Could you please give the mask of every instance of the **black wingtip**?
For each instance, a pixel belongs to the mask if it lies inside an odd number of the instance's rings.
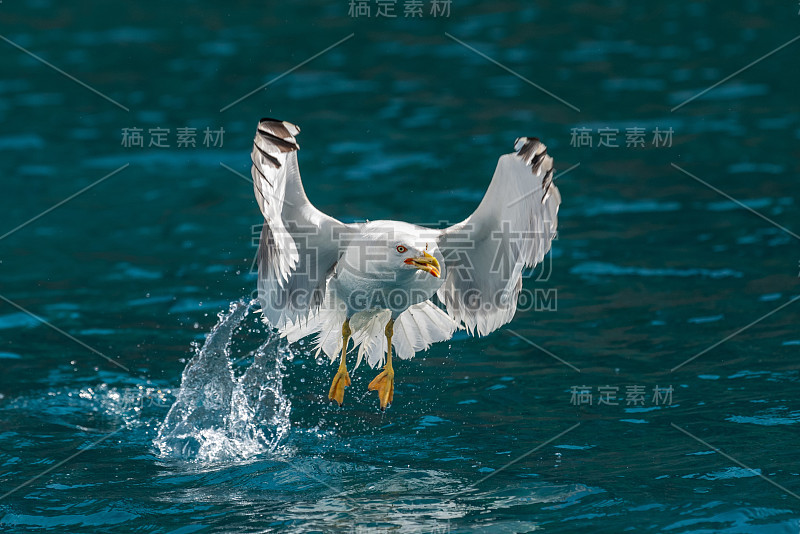
[[[547,194],[552,184],[554,173],[552,158],[548,155],[546,146],[537,137],[521,137],[516,139],[514,146],[518,156],[530,166],[533,174],[538,174],[542,169],[544,172],[542,179],[543,201]]]
[[[300,133],[300,127],[290,122],[278,119],[267,117],[262,117],[259,121],[259,128],[263,125],[268,127],[278,129],[278,131],[285,130],[287,135],[294,136]]]
[[[521,137],[516,139],[514,146],[514,148],[518,155],[529,164],[536,167],[541,161],[547,153],[547,148],[537,137]]]
[[[256,145],[263,155],[267,152],[273,152],[274,147],[280,152],[290,152],[298,150],[300,148],[295,136],[299,134],[300,129],[295,125],[288,122],[270,118],[262,118],[259,122],[257,129]],[[272,161],[274,167],[279,168],[280,164],[275,165]],[[262,140],[259,147],[259,136]]]

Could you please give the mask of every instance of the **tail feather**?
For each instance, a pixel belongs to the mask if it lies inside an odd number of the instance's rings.
[[[399,357],[403,359],[409,359],[417,352],[426,350],[434,343],[450,339],[458,328],[458,324],[446,313],[428,300],[412,306],[402,313],[395,322],[393,344]]]
[[[363,312],[355,314],[351,320],[351,328],[354,332],[353,337],[355,344],[359,347],[356,368],[360,365],[365,356],[369,365],[373,368],[379,365],[383,361],[387,346],[385,334],[385,327],[391,316],[390,310],[383,310],[377,313]]]
[[[400,359],[411,359],[417,352],[426,350],[434,343],[450,339],[455,331],[459,328],[457,323],[446,313],[430,301],[424,301],[410,307],[395,320],[392,342],[394,352]],[[312,313],[307,320],[288,323],[281,333],[291,343],[313,334],[318,334],[315,340],[317,355],[323,351],[332,361],[339,357],[342,347],[341,327],[346,317],[346,310],[343,304],[335,299],[326,299],[326,305]],[[357,350],[356,369],[365,359],[372,369],[384,364],[387,346],[385,334],[385,327],[391,316],[389,309],[373,312],[359,312],[350,317],[350,325],[354,346]]]

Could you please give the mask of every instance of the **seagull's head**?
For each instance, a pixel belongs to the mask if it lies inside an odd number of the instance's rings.
[[[398,242],[394,244],[394,255],[398,262],[402,262],[402,266],[397,262],[397,266],[406,270],[411,269],[422,271],[436,278],[441,278],[441,266],[439,261],[436,256],[441,256],[435,243],[426,243],[424,247],[416,246],[403,242]]]
[[[353,285],[362,288],[369,285],[388,288],[391,292],[396,289],[411,290],[431,293],[437,290],[442,284],[446,275],[446,267],[443,255],[437,244],[438,232],[396,221],[372,221],[365,224],[363,234],[350,240],[338,268],[344,278],[354,276]]]

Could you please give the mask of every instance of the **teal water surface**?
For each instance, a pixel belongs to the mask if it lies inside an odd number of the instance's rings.
[[[349,0],[296,3],[64,3],[0,2],[0,366],[0,532],[661,532],[794,533],[800,531],[800,462],[797,458],[800,291],[798,193],[800,110],[797,96],[800,14],[792,2],[451,2],[447,16],[423,0],[421,17],[404,16],[410,0],[394,3],[396,18],[377,17],[380,2],[352,2],[370,6],[370,16],[351,16]],[[308,342],[282,348],[248,305],[255,286],[252,265],[260,216],[248,181],[250,145],[260,116],[278,117],[301,125],[299,161],[309,198],[322,210],[342,220],[393,219],[436,225],[461,220],[479,204],[497,160],[520,135],[539,136],[554,157],[563,201],[554,252],[524,283],[540,298],[502,329],[481,340],[461,334],[398,366],[395,403],[383,414],[366,386],[377,371],[361,365],[341,409],[325,401],[335,367],[315,358]]]

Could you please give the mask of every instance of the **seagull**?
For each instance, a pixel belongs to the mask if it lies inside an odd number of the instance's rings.
[[[264,117],[259,121],[251,155],[255,196],[264,219],[258,250],[258,296],[264,321],[274,327],[291,343],[315,334],[317,356],[322,351],[334,362],[338,356],[340,363],[327,396],[342,406],[345,388],[351,384],[346,361],[351,338],[357,354],[356,368],[365,359],[372,368],[382,366],[382,370],[368,386],[369,391],[377,391],[381,411],[393,402],[394,387],[393,350],[400,359],[409,359],[435,343],[449,340],[457,330],[464,329],[471,335],[486,336],[511,320],[515,314],[525,269],[542,262],[556,234],[560,194],[553,180],[553,161],[544,144],[535,137],[519,137],[514,144],[514,152],[501,156],[482,201],[468,218],[441,230],[389,219],[346,224],[318,210],[307,198],[300,176],[297,156],[299,127],[289,122]]]

